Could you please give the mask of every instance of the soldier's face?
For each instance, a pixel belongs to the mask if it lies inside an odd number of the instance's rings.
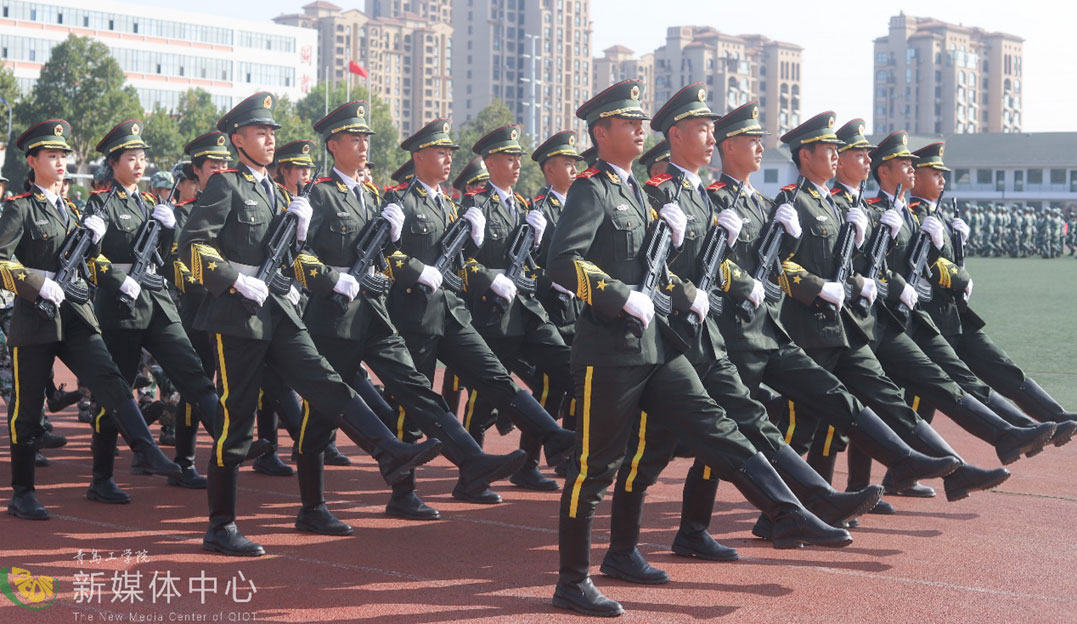
[[[761,138],[756,136],[739,135],[725,139],[722,143],[722,152],[723,168],[733,171],[748,173],[754,172],[760,169],[764,149]]]
[[[521,167],[521,155],[515,154],[492,154],[484,159],[484,161],[489,172],[491,182],[497,186],[504,189],[512,187],[518,180]]]
[[[272,162],[275,151],[275,130],[268,126],[246,126],[237,130],[233,137],[233,141],[238,149],[240,149],[257,162],[268,163]]]
[[[594,133],[599,145],[600,158],[616,162],[630,162],[643,153],[646,134],[642,120],[636,119],[610,118],[608,124],[600,125],[595,127]]]
[[[177,202],[182,202],[194,198],[199,188],[197,182],[189,179],[184,179],[179,185]]]
[[[937,200],[945,186],[945,179],[943,172],[929,167],[925,167],[915,171],[914,175],[915,183],[913,187],[913,191],[915,195],[931,201]]]
[[[127,187],[137,184],[145,170],[146,164],[146,160],[145,151],[141,149],[124,150],[112,165],[114,176],[117,182]]]
[[[330,151],[333,155],[335,164],[345,171],[358,171],[365,168],[369,150],[369,136],[364,134],[350,133],[337,133],[328,142]]]
[[[37,154],[27,157],[27,165],[34,170],[36,184],[46,188],[60,181],[65,177],[66,169],[67,153],[62,150],[40,150]]]
[[[367,183],[373,183],[372,170],[365,166],[359,171],[359,181]]]
[[[813,181],[820,183],[833,178],[836,173],[838,158],[836,145],[827,144],[814,144],[800,150],[801,171],[804,176]]]
[[[547,183],[560,193],[564,193],[575,179],[577,173],[576,160],[567,156],[553,156],[546,160],[543,166],[544,175]]]
[[[698,169],[708,164],[711,160],[716,142],[713,134],[714,126],[713,120],[706,118],[683,120],[677,123],[669,130],[669,139],[672,159],[689,169]]]
[[[417,151],[413,156],[416,174],[421,180],[431,186],[441,183],[449,179],[452,162],[452,150],[445,147],[429,147]]]
[[[665,159],[652,164],[648,170],[648,175],[652,178],[665,172],[668,166],[669,162],[667,159]]]
[[[194,172],[198,180],[198,185],[200,189],[204,189],[212,175],[228,168],[229,162],[227,161],[206,159],[201,167],[193,167]]]
[[[867,180],[870,174],[870,169],[871,159],[867,149],[850,149],[839,153],[837,167],[837,176],[840,181],[847,183],[857,184],[862,181]]]

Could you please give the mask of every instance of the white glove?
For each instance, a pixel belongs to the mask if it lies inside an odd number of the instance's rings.
[[[500,297],[511,303],[514,300],[517,293],[517,287],[512,281],[501,274],[497,274],[494,278],[490,287],[491,290]]]
[[[970,280],[967,285],[965,289],[965,300],[966,302],[970,300],[973,289],[973,281]]]
[[[174,229],[176,225],[176,221],[173,209],[169,206],[165,204],[157,204],[150,215],[159,222],[161,226],[167,229]]]
[[[944,242],[943,237],[943,224],[936,216],[929,216],[924,219],[921,225],[922,230],[929,234],[933,245],[938,249],[942,248]]]
[[[855,239],[857,248],[862,247],[865,239],[868,220],[862,209],[854,206],[847,211],[845,218],[846,222],[852,223],[856,229],[856,234]]]
[[[471,232],[471,237],[476,246],[482,247],[484,240],[486,218],[478,207],[473,206],[464,213],[463,218],[471,223],[472,227]]]
[[[64,301],[66,297],[65,293],[58,283],[46,276],[38,294],[41,298],[51,302],[58,306]]]
[[[844,304],[845,292],[843,284],[838,282],[828,281],[823,284],[819,297],[835,305],[838,309],[842,308]]]
[[[389,203],[383,210],[381,214],[390,224],[391,241],[396,242],[400,240],[403,225],[405,221],[405,215],[401,207],[395,203]]]
[[[961,238],[963,244],[967,242],[970,233],[970,229],[966,222],[960,218],[954,218],[951,222],[952,229],[960,234]]]
[[[667,223],[670,228],[673,246],[677,248],[681,247],[683,243],[687,221],[686,216],[677,204],[669,203],[663,206],[659,212],[660,217]]]
[[[441,286],[443,279],[442,273],[430,266],[424,266],[418,279],[418,283],[425,285],[433,291],[437,291]]]
[[[908,284],[906,284],[899,298],[902,303],[911,310],[915,308],[919,298],[915,290],[915,288]]]
[[[534,229],[534,246],[537,247],[541,244],[544,232],[547,225],[547,220],[540,210],[530,210],[526,216],[526,222]]]
[[[297,217],[297,240],[302,241],[306,240],[310,222],[312,215],[312,208],[307,198],[303,197],[295,197],[287,207],[287,212]]]
[[[637,291],[631,291],[627,300],[623,307],[624,312],[640,320],[645,330],[648,327],[655,314],[653,302],[649,297]]]
[[[141,288],[140,284],[129,276],[125,276],[124,280],[121,284],[119,289],[121,293],[125,294],[133,300],[137,300],[141,292]]]
[[[269,291],[266,283],[252,276],[248,276],[243,274],[239,274],[236,279],[233,285],[236,291],[244,297],[257,303],[262,306],[269,295]]]
[[[83,226],[90,230],[92,233],[92,240],[94,244],[97,244],[103,237],[107,230],[107,224],[100,216],[92,215],[83,220]]]
[[[727,231],[727,243],[731,248],[738,238],[743,225],[743,221],[737,212],[728,208],[721,211],[717,217],[717,224]]]
[[[555,282],[551,282],[552,286],[555,290],[559,292],[567,295],[571,298],[575,298],[575,293],[565,288],[559,284]]]
[[[333,291],[346,297],[349,301],[354,300],[360,291],[360,282],[353,277],[348,273],[341,272],[333,288]]]
[[[860,293],[860,296],[868,300],[869,306],[874,304],[878,294],[877,285],[874,280],[864,280],[864,285]]]
[[[748,299],[757,309],[764,302],[765,296],[765,290],[762,282],[753,279],[753,285],[751,293],[748,295]]]
[[[903,218],[897,209],[888,209],[880,216],[880,223],[890,228],[892,238],[896,239],[903,223]]]
[[[799,220],[799,216],[795,208],[790,203],[784,203],[777,208],[775,215],[775,220],[784,227],[787,233],[795,238],[799,239],[802,233],[801,225]]]
[[[695,313],[701,320],[706,318],[710,308],[709,298],[706,292],[701,289],[697,289],[695,297],[691,306],[690,307],[691,312]]]
[[[286,295],[287,300],[294,306],[298,306],[301,300],[301,295],[299,291],[298,291],[293,284]]]

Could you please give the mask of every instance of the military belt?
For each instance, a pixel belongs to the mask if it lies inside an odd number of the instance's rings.
[[[260,267],[256,265],[249,265],[236,262],[230,262],[231,266],[237,270],[237,272],[243,275],[254,277],[258,272]]]

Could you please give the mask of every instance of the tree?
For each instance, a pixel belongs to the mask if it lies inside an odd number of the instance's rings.
[[[632,165],[632,174],[634,178],[642,183],[650,179],[650,175],[637,158]],[[661,134],[653,133],[648,133],[643,148],[643,153],[645,153],[665,138]]]
[[[211,94],[200,87],[185,91],[181,96],[175,112],[178,119],[178,131],[185,144],[197,137],[216,129],[216,123],[227,111],[217,107],[213,102]]]
[[[174,164],[183,159],[183,148],[185,142],[179,130],[179,125],[176,118],[158,104],[152,112],[143,119],[145,127],[142,133],[144,141],[151,147],[148,151],[148,160],[159,170],[170,171]]]
[[[7,104],[0,103],[0,125],[6,133],[7,116],[10,112],[12,121],[11,136],[3,138],[6,149],[6,155],[1,174],[12,182],[7,187],[12,190],[18,189],[25,176],[27,168],[25,161],[21,153],[15,146],[15,140],[21,132],[20,120],[16,115],[15,108],[21,99],[21,93],[18,87],[13,71],[9,68],[0,66],[0,96]]]
[[[450,183],[457,176],[471,159],[477,155],[470,151],[475,142],[493,130],[516,122],[510,110],[501,100],[495,100],[479,112],[475,117],[456,129],[456,142],[462,147],[454,158]],[[521,159],[521,172],[515,190],[528,198],[532,197],[545,187],[544,177],[540,168],[530,157],[535,145],[533,138],[521,131],[519,141],[525,152]]]
[[[134,87],[125,85],[125,74],[104,43],[86,37],[71,36],[53,48],[49,59],[43,67],[32,96],[22,102],[18,108],[19,117],[25,125],[51,118],[63,118],[72,124],[74,134],[69,141],[74,151],[74,160],[83,172],[97,143],[116,124],[127,119],[142,118],[143,111]]]

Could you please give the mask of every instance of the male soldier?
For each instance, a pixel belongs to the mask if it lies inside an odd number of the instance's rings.
[[[241,534],[235,524],[238,466],[250,445],[258,393],[262,383],[263,362],[305,397],[325,418],[306,417],[304,431],[324,444],[306,451],[320,454],[328,440],[328,430],[337,427],[374,456],[387,483],[391,485],[407,476],[411,469],[435,457],[441,445],[435,438],[417,446],[400,443],[363,401],[341,379],[318,353],[295,307],[299,298],[295,287],[281,288],[281,267],[272,267],[271,286],[257,276],[266,260],[266,238],[281,228],[294,228],[295,252],[305,243],[312,211],[306,198],[293,199],[267,177],[266,166],[273,161],[275,130],[280,127],[273,119],[274,95],[262,91],[244,100],[218,121],[218,130],[228,134],[239,155],[240,167],[212,175],[180,236],[179,251],[196,280],[210,292],[196,319],[196,327],[213,333],[221,398],[208,475],[210,523],[202,548],[234,556],[261,556],[265,550]],[[351,527],[335,518],[320,500],[315,505],[305,494],[296,522],[297,529],[339,535],[351,533]],[[314,480],[300,474],[300,484]]]
[[[672,306],[685,312],[693,306],[704,313],[708,296],[664,270],[665,255],[650,260],[664,264],[647,272],[640,257],[649,223],[659,246],[678,248],[682,246],[687,217],[671,202],[656,214],[647,206],[640,184],[630,175],[631,162],[641,154],[645,136],[643,121],[647,117],[640,105],[641,82],[627,79],[606,89],[577,109],[577,117],[585,120],[599,156],[596,166],[579,175],[568,193],[564,212],[551,242],[548,269],[552,280],[573,291],[585,303],[572,349],[572,374],[582,409],[577,431],[577,451],[570,464],[561,502],[559,529],[560,574],[553,599],[554,606],[590,615],[613,616],[624,612],[620,604],[605,597],[592,583],[589,573],[593,512],[622,462],[628,438],[641,410],[665,418],[678,437],[717,473],[733,482],[750,502],[774,519],[776,538],[789,548],[804,542],[841,546],[852,542],[846,531],[828,527],[799,503],[762,454],[757,451],[709,396],[682,352],[687,345],[671,332],[664,314],[657,314],[652,295],[637,289],[648,273],[666,277],[657,288],[675,302]]]
[[[409,182],[414,175],[414,162],[410,158],[389,176],[391,179],[398,184],[405,184]]]
[[[171,172],[162,170],[154,173],[150,180],[150,193],[154,198],[155,205],[167,204],[171,190],[175,180]]]
[[[452,275],[458,271],[472,292],[486,292],[493,280],[483,279],[482,266],[472,259],[463,266],[456,266],[457,258],[443,258],[441,245],[446,232],[468,232],[467,244],[460,252],[470,258],[484,242],[486,220],[479,207],[473,207],[461,216],[440,185],[449,178],[453,152],[459,148],[449,137],[450,121],[437,118],[405,140],[400,147],[411,153],[417,182],[409,186],[397,200],[406,217],[398,247],[400,255],[389,258],[389,269],[393,282],[387,302],[390,317],[404,338],[418,371],[433,381],[437,359],[441,360],[459,376],[463,384],[489,399],[494,406],[525,433],[539,439],[544,446],[548,461],[559,461],[573,446],[573,434],[560,428],[529,392],[515,385],[504,367],[472,325],[471,316],[458,295],[448,288],[442,288],[443,274],[436,265],[451,264]],[[459,482],[452,492],[455,498],[473,502],[496,503],[501,498],[493,491],[474,492]]]
[[[349,272],[358,255],[356,245],[362,234],[371,228],[388,227],[392,244],[399,239],[405,215],[398,205],[390,202],[381,210],[382,201],[375,185],[358,182],[359,172],[363,171],[372,131],[366,121],[367,104],[364,100],[345,103],[314,124],[314,130],[322,135],[335,164],[329,175],[318,180],[309,198],[314,209],[309,237],[316,262],[304,260],[304,270],[298,281],[313,291],[304,316],[317,348],[342,378],[353,381],[365,361],[410,418],[418,423],[423,432],[444,442],[443,453],[460,471],[458,490],[469,493],[485,491],[491,482],[512,474],[524,461],[523,452],[497,457],[485,455],[424,377],[415,368],[405,345],[389,318],[382,293],[372,286],[363,287],[364,275],[356,276]],[[439,514],[416,497],[414,470],[408,478],[396,484],[386,510],[388,514],[411,519],[435,519]],[[384,420],[396,420],[395,412],[367,382],[358,390]],[[321,470],[302,470],[303,463],[320,461],[319,455],[306,450],[320,446],[318,440],[300,436],[299,456],[300,474],[321,475]],[[301,490],[320,491],[320,483],[311,483],[306,489],[301,482]],[[393,254],[392,262],[408,261],[402,254]]]
[[[469,162],[454,180],[452,185],[460,194],[461,198],[468,193],[481,190],[485,186],[485,182],[489,179],[489,174],[484,161],[481,156],[476,156]]]
[[[649,178],[653,178],[665,173],[670,161],[670,146],[668,140],[663,139],[640,157],[639,162],[646,170]]]

